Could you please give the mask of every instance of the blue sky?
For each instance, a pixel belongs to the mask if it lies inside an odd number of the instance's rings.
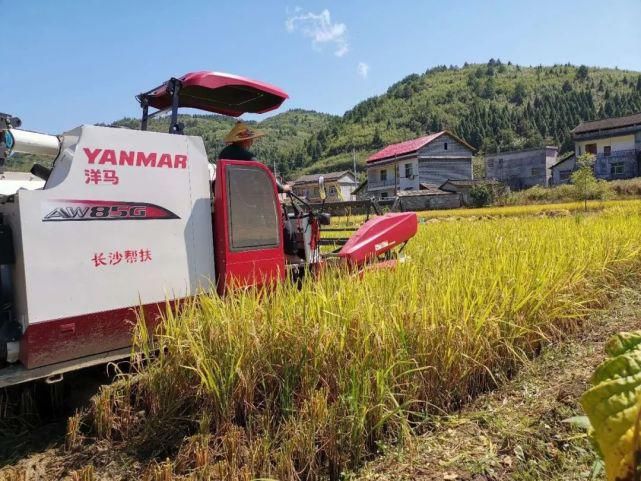
[[[233,73],[275,84],[291,95],[282,108],[303,108],[340,114],[361,100],[384,92],[388,86],[405,76],[441,64],[461,65],[465,62],[485,62],[492,57],[524,65],[567,63],[614,67],[641,71],[641,0],[604,0],[390,1],[253,1],[219,2],[200,0],[167,1],[97,0],[0,0],[3,40],[0,85],[0,111],[21,116],[24,128],[56,134],[84,123],[107,122],[139,114],[134,95],[171,77],[197,70],[213,70]]]

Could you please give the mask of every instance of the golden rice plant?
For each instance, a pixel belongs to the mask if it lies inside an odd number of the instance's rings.
[[[496,386],[546,341],[578,327],[589,311],[604,304],[609,291],[641,268],[641,203],[609,204],[599,215],[509,218],[423,225],[406,250],[411,260],[392,270],[371,271],[362,280],[340,270],[328,270],[318,279],[307,278],[300,288],[286,283],[267,293],[250,289],[238,290],[222,298],[206,293],[174,315],[170,313],[154,341],[157,354],[139,373],[106,389],[95,404],[96,431],[105,438],[118,428],[119,413],[144,412],[128,424],[125,439],[130,447],[139,446],[160,457],[171,451],[183,453],[175,474],[164,464],[153,473],[152,479],[208,471],[221,478],[317,479],[325,475],[337,480],[345,470],[354,468],[377,451],[381,443],[398,442],[425,424],[432,414],[447,412],[481,392]],[[109,410],[103,396],[110,398],[112,406]]]

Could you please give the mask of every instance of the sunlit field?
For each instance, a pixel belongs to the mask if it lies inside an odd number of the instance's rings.
[[[586,211],[586,203],[578,202],[571,202],[548,204],[538,204],[488,207],[480,208],[469,208],[445,210],[429,211],[419,213],[419,218],[424,219],[436,218],[477,217],[491,216],[492,217],[505,217],[529,215],[535,215],[580,213]],[[587,202],[587,212],[597,212],[607,208],[620,207],[631,208],[635,208],[641,211],[641,200],[592,200]]]
[[[586,211],[586,204],[577,201],[560,203],[501,206],[497,206],[478,208],[467,208],[434,210],[418,212],[419,221],[424,222],[434,219],[456,220],[460,218],[486,218],[537,215],[567,215],[575,213],[581,213]],[[587,212],[598,212],[607,208],[622,207],[631,209],[635,207],[641,212],[641,200],[635,199],[633,200],[591,200],[587,202]],[[366,215],[347,215],[332,217],[332,227],[352,226],[365,221]]]
[[[584,216],[581,203],[420,213],[422,218],[480,216],[494,217],[473,222],[443,222],[423,224],[406,250],[410,260],[391,270],[369,271],[362,279],[340,271],[327,271],[319,279],[307,279],[300,289],[286,283],[267,295],[245,289],[222,298],[206,294],[177,316],[170,316],[152,348],[150,334],[138,328],[137,347],[153,359],[100,393],[89,412],[71,419],[68,438],[73,450],[97,438],[164,460],[149,468],[150,479],[248,479],[259,477],[289,480],[328,478],[335,479],[378,452],[383,444],[397,443],[428,427],[432,415],[446,413],[505,380],[546,342],[580,327],[588,312],[605,304],[612,289],[636,274],[641,266],[641,201],[589,203],[591,212]],[[572,215],[536,216],[537,210],[568,210]]]

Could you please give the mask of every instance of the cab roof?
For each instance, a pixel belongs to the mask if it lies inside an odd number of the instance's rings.
[[[246,113],[264,113],[278,108],[288,97],[286,93],[278,88],[269,84],[226,73],[200,71],[187,74],[177,79],[180,83],[179,98],[179,107],[195,108],[209,112],[236,117]],[[172,97],[168,81],[162,85],[138,96],[139,100],[146,99],[149,106],[161,110],[169,109],[172,105]]]

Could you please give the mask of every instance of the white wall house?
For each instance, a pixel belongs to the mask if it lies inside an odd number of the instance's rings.
[[[472,179],[472,160],[474,149],[464,141],[448,131],[442,131],[437,133],[395,144],[389,145],[371,156],[367,160],[367,192],[370,197],[384,198],[395,197],[398,192],[406,191],[419,190],[426,185],[437,186],[450,179],[462,180],[467,179]]]
[[[572,132],[575,145],[575,153],[577,157],[585,153],[590,153],[596,156],[595,167],[595,173],[596,177],[608,180],[614,179],[635,177],[641,175],[641,113],[637,114],[586,122],[581,122]]]
[[[358,185],[354,173],[348,170],[345,171],[333,172],[318,174],[304,175],[298,178],[292,183],[293,193],[312,202],[320,202],[318,182],[320,176],[324,176],[324,183],[327,196],[326,202],[337,202],[355,200],[353,192]]]

